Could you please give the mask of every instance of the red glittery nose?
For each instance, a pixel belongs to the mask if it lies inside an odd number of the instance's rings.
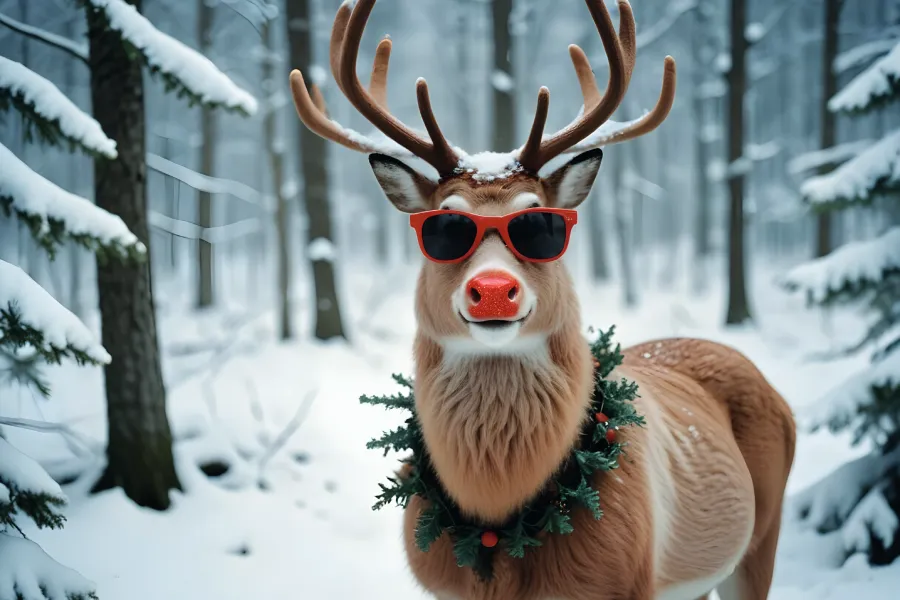
[[[519,312],[519,282],[509,274],[502,271],[488,271],[477,275],[470,280],[466,286],[469,304],[469,313],[471,317],[478,319],[508,319],[514,317]]]

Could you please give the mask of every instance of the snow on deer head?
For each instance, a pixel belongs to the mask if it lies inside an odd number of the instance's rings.
[[[618,36],[603,0],[585,0],[608,56],[610,76],[606,92],[600,94],[589,61],[580,47],[572,45],[569,49],[585,102],[579,117],[555,135],[543,135],[549,108],[550,91],[541,87],[533,126],[525,145],[509,153],[469,154],[451,145],[441,132],[433,112],[426,82],[421,78],[416,85],[417,99],[427,136],[404,125],[387,110],[386,87],[392,40],[382,39],[377,49],[368,91],[355,74],[361,37],[376,0],[345,1],[337,14],[332,32],[330,57],[332,73],[342,94],[389,140],[374,140],[329,120],[321,93],[314,85],[308,90],[300,71],[291,72],[291,85],[297,112],[305,125],[322,137],[367,155],[379,184],[396,209],[408,213],[426,260],[418,284],[416,306],[420,332],[443,347],[447,356],[541,353],[547,338],[580,313],[571,280],[561,261],[577,218],[576,207],[587,198],[602,160],[601,146],[629,140],[654,130],[667,116],[674,100],[676,66],[670,56],[665,61],[662,91],[654,109],[637,120],[624,124],[607,121],[624,98],[635,62],[635,24],[628,0],[619,0],[620,19]],[[433,180],[402,162],[417,157],[435,168],[439,177]],[[538,171],[551,160],[565,154],[577,155],[553,173],[542,177]]]

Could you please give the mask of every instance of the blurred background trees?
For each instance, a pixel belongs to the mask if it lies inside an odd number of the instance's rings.
[[[354,345],[368,311],[385,295],[356,285],[360,274],[379,273],[379,287],[394,286],[395,276],[422,260],[405,216],[393,211],[378,189],[365,158],[324,142],[301,126],[293,112],[287,82],[291,68],[299,68],[322,88],[331,116],[365,133],[372,129],[335,88],[328,64],[328,35],[339,0],[145,0],[133,3],[159,30],[212,60],[207,66],[228,79],[234,90],[215,75],[193,79],[177,69],[158,69],[108,31],[98,10],[106,0],[0,0],[0,54],[51,81],[120,145],[115,160],[67,152],[44,143],[47,132],[22,116],[0,63],[0,144],[43,178],[116,214],[151,250],[141,264],[99,262],[72,240],[62,238],[52,263],[27,223],[0,210],[0,259],[17,266],[99,335],[115,361],[106,369],[110,459],[103,485],[122,485],[138,503],[164,509],[168,490],[177,487],[166,415],[166,387],[178,385],[178,373],[165,366],[178,358],[194,369],[216,369],[231,346],[215,337],[195,348],[182,348],[157,337],[155,318],[200,320],[199,307],[234,315],[234,331],[253,319],[268,319],[281,340],[338,339]],[[632,0],[638,24],[638,60],[628,95],[613,119],[636,118],[657,99],[663,55],[672,54],[679,64],[678,98],[668,122],[652,136],[606,149],[600,175],[566,259],[579,285],[594,291],[598,302],[651,306],[661,294],[720,299],[722,323],[760,326],[768,316],[753,306],[773,279],[812,259],[833,257],[856,242],[891,250],[900,216],[896,198],[899,113],[896,102],[900,2],[893,0]],[[580,0],[381,0],[375,9],[361,49],[360,76],[366,79],[378,39],[389,33],[395,42],[388,99],[398,119],[417,124],[414,79],[427,77],[436,114],[451,141],[472,151],[513,149],[526,138],[539,85],[554,92],[548,130],[566,126],[582,105],[565,46],[582,43],[602,85],[607,69],[604,53]],[[831,293],[877,314],[864,342],[872,345],[879,380],[869,379],[850,414],[868,424],[876,415],[896,415],[896,345],[898,255],[886,253],[877,277],[864,270],[842,273],[815,302],[836,305]],[[877,429],[879,449],[887,455],[896,445],[896,435]],[[851,177],[850,172],[866,180],[846,191],[829,177]],[[229,89],[237,104],[211,99],[209,86]],[[847,92],[880,76],[878,93]],[[839,200],[817,200],[821,189],[841,190]],[[894,511],[900,505],[890,488],[879,488]],[[258,111],[236,89],[259,101]],[[0,366],[8,374],[22,365]]]

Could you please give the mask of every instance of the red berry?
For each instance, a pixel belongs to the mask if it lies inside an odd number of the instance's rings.
[[[487,531],[482,534],[481,539],[482,544],[484,547],[491,548],[495,547],[499,541],[498,535],[492,531]]]
[[[595,417],[598,423],[605,423],[609,421],[609,419],[604,413],[600,412],[599,412],[595,414]]]
[[[612,443],[615,441],[617,433],[615,429],[609,429],[606,433],[606,439],[608,443]]]

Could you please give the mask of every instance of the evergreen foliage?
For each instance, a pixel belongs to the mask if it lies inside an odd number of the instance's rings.
[[[439,482],[430,461],[416,413],[413,380],[394,374],[393,379],[406,391],[393,395],[376,397],[362,396],[361,403],[409,411],[410,415],[402,426],[370,442],[367,448],[410,453],[402,462],[407,466],[399,475],[388,478],[388,484],[380,484],[381,491],[373,508],[377,510],[391,504],[406,508],[414,495],[426,500],[426,507],[419,516],[415,532],[416,546],[425,553],[442,535],[449,535],[458,566],[471,568],[483,579],[491,579],[494,553],[500,549],[513,558],[524,558],[529,549],[540,547],[546,534],[567,535],[574,533],[570,512],[579,508],[589,511],[595,520],[602,519],[601,498],[593,483],[600,473],[618,468],[625,445],[616,441],[615,432],[621,428],[644,424],[644,418],[637,413],[632,401],[637,395],[637,384],[626,380],[613,381],[606,378],[623,360],[620,346],[612,344],[613,328],[601,333],[590,346],[595,362],[595,383],[592,402],[585,416],[585,424],[578,442],[568,457],[538,496],[518,513],[503,523],[478,523],[464,517]],[[497,546],[486,545],[483,535],[496,535]]]
[[[859,310],[867,316],[868,328],[859,340],[840,354],[847,355],[870,350],[870,367],[853,376],[818,403],[812,429],[827,427],[834,433],[852,429],[854,446],[866,439],[873,443],[875,453],[883,458],[900,447],[900,247],[900,228],[894,227],[875,239],[849,244],[820,259],[798,267],[785,278],[784,287],[805,293],[809,304],[824,307],[842,306]],[[900,202],[897,174],[900,170],[900,132],[892,132],[876,145],[830,174],[809,180],[804,184],[805,196],[815,211],[829,212],[864,206],[874,210],[874,201]],[[869,490],[882,494],[890,510],[900,516],[900,479],[891,470],[887,470],[859,492],[855,506],[846,510],[827,527],[816,525],[822,533],[852,525],[852,521],[865,522],[873,542],[864,548],[873,564],[886,564],[900,556],[900,530],[892,525],[891,542],[884,537],[885,520],[877,524],[865,514],[872,507],[862,502]],[[896,60],[900,55],[900,44],[890,55],[894,58],[883,59],[862,72],[839,95],[841,102],[830,102],[830,108],[855,115],[882,109],[900,99],[900,80],[885,68],[886,60]],[[881,77],[888,83],[867,89],[858,82],[870,82]],[[831,477],[844,478],[847,474],[839,470]],[[824,496],[815,502],[829,503]],[[806,511],[805,519],[815,511]]]
[[[50,146],[67,148],[71,153],[78,149],[97,159],[107,158],[103,153],[84,144],[82,140],[69,136],[64,133],[59,119],[49,119],[41,115],[33,102],[29,102],[22,93],[14,93],[8,88],[0,87],[0,113],[6,113],[13,110],[21,116],[24,133],[24,141],[29,142],[37,141]]]
[[[162,69],[151,61],[145,53],[128,39],[120,34],[121,42],[130,60],[138,62],[145,66],[151,75],[161,81],[166,93],[172,93],[180,99],[186,100],[189,107],[202,105],[212,109],[222,109],[248,117],[253,115],[242,106],[219,101],[211,101],[190,87],[181,79],[174,74]],[[109,18],[104,8],[93,3],[89,0],[77,0],[79,5],[93,16],[102,19],[105,28],[112,29]]]

